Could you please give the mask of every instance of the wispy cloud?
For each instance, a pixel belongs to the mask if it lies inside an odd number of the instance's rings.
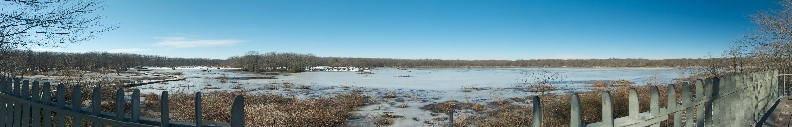
[[[231,39],[221,40],[201,40],[189,39],[185,37],[161,37],[162,41],[156,43],[155,45],[162,46],[167,46],[175,48],[184,48],[203,47],[224,46],[232,46],[243,41]]]
[[[128,53],[135,52],[146,51],[146,49],[130,48],[128,49],[116,49],[106,50],[107,52],[114,53]]]

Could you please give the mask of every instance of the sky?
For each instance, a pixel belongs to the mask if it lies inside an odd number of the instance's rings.
[[[709,53],[719,55],[735,40],[755,26],[747,17],[762,10],[782,8],[773,0],[707,0],[693,1],[671,0],[618,0],[596,1],[558,0],[500,0],[494,1],[474,0],[282,0],[221,1],[194,0],[105,0],[106,8],[96,14],[105,16],[102,23],[118,25],[118,29],[103,33],[99,38],[59,48],[31,48],[38,51],[79,52],[100,51],[158,55],[171,57],[224,59],[231,56],[244,55],[246,51],[308,53],[325,57],[396,58],[405,59],[448,59],[481,60],[627,58],[665,59],[672,58],[703,58]]]

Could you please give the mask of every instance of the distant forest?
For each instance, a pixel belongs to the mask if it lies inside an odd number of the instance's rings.
[[[453,60],[431,59],[408,59],[374,58],[325,57],[321,57],[310,54],[269,52],[267,53],[249,52],[242,56],[233,56],[226,59],[186,58],[179,58],[154,55],[145,55],[125,53],[92,52],[80,53],[52,52],[39,52],[27,50],[11,50],[2,53],[4,63],[0,69],[7,73],[19,74],[54,71],[58,69],[69,69],[101,71],[105,70],[120,71],[135,67],[148,66],[170,67],[183,66],[209,66],[242,68],[244,70],[257,72],[266,71],[303,72],[303,67],[316,66],[342,66],[365,67],[393,67],[428,68],[437,67],[460,68],[499,67],[684,67],[713,65],[713,60],[722,61],[726,58],[704,59],[664,59],[660,60],[642,59],[544,59],[518,60]]]
[[[27,50],[7,50],[0,53],[3,59],[0,59],[0,71],[7,75],[34,74],[41,72],[46,72],[64,70],[108,71],[120,71],[135,67],[144,66],[159,66],[163,67],[180,66],[218,66],[225,60],[219,59],[191,58],[176,58],[153,55],[146,55],[123,53],[93,52],[79,53],[55,52],[39,52]]]
[[[423,68],[440,67],[448,67],[452,68],[461,67],[465,68],[468,67],[680,67],[703,66],[710,66],[716,61],[723,61],[716,63],[721,63],[725,62],[723,58],[705,59],[664,59],[660,60],[640,59],[543,59],[521,60],[453,60],[431,59],[403,59],[381,58],[359,58],[337,57],[319,57],[312,54],[286,53],[271,52],[262,54],[254,51],[250,51],[243,56],[234,56],[227,59],[222,62],[222,66],[236,67],[251,71],[301,71],[302,67],[311,66],[342,66],[365,67],[419,67]]]

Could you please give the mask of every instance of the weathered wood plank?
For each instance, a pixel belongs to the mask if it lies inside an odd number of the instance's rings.
[[[657,117],[661,114],[660,111],[660,98],[659,91],[657,87],[658,86],[652,86],[650,89],[650,112],[652,116],[652,118]],[[652,124],[651,127],[659,127],[659,124]]]
[[[572,93],[571,98],[571,113],[570,120],[571,118],[570,125],[572,127],[582,127],[581,109],[579,95],[576,93]]]
[[[688,127],[693,127],[693,125],[694,117],[693,119],[694,114],[693,107],[692,102],[693,104],[692,96],[693,96],[691,92],[690,86],[688,82],[683,82],[682,85],[682,106],[686,108],[685,111],[685,126]]]
[[[21,82],[19,78],[15,78],[14,81],[12,95],[13,93],[13,96],[17,97],[21,97],[20,94],[20,88]]]
[[[81,111],[77,112],[76,112],[70,106],[66,106],[66,108],[60,108],[49,106],[45,106],[44,104],[38,103],[33,103],[32,101],[16,98],[13,99],[18,99],[17,101],[34,105],[56,112],[65,116],[75,116],[83,119],[89,121],[97,122],[101,124],[109,125],[114,126],[119,126],[123,127],[132,126],[136,127],[141,126],[152,126],[150,125],[142,125],[144,124],[126,122],[116,121],[111,119],[89,115],[91,112],[88,110],[78,109]],[[1,94],[0,93],[0,97],[6,97],[9,95]]]
[[[31,113],[32,121],[32,127],[40,127],[41,125],[41,112],[40,107],[29,105],[31,106],[32,114]],[[34,81],[31,87],[32,90],[31,91],[32,98],[31,99],[32,101],[37,103],[41,103],[40,96],[39,98],[40,93],[39,90],[39,86],[40,82],[38,81]]]
[[[244,97],[240,95],[239,95],[234,98],[234,99],[231,110],[231,120],[230,118],[231,126],[234,127],[244,127],[245,122],[244,121]]]
[[[709,97],[707,101],[705,103],[705,115],[704,113],[705,121],[705,126],[712,126],[713,124],[712,114],[713,112],[713,105],[712,107],[713,102],[712,101],[718,97],[716,96],[718,91],[713,91],[713,87],[718,81],[717,82],[718,78],[716,77],[705,81],[705,88],[706,86],[705,95]]]
[[[82,100],[81,97],[81,86],[79,85],[75,85],[72,92],[72,110],[76,112],[79,112],[81,109]],[[74,115],[76,116],[72,116],[72,126],[75,127],[82,126],[82,118],[78,116]]]
[[[539,97],[534,95],[532,104],[533,106],[533,117],[532,126],[535,127],[542,127],[542,114],[541,101]]]
[[[23,80],[22,83],[23,83],[21,87],[22,88],[20,92],[21,98],[25,99],[29,98],[29,94],[30,88],[29,89],[30,84],[29,80]]]
[[[56,95],[57,103],[57,107],[62,109],[65,108],[65,101],[66,103],[65,94],[65,88],[64,84],[60,83],[59,83],[57,87]],[[62,113],[58,113],[57,116],[57,122],[56,126],[59,127],[65,127],[65,115]]]
[[[696,126],[699,127],[704,127],[704,111],[705,113],[704,105],[701,105],[700,102],[707,101],[702,98],[706,98],[704,96],[704,91],[703,87],[704,85],[702,81],[703,80],[697,80],[695,84],[694,84],[696,88],[695,104],[699,104],[700,105],[696,106]]]
[[[603,91],[602,94],[602,118],[602,127],[612,127],[614,126],[613,109],[613,103],[611,95],[612,94],[608,91]]]
[[[40,95],[39,91],[40,92],[39,88],[40,82],[38,81],[34,81],[31,86],[31,100],[33,100],[35,102],[40,102]]]
[[[8,108],[6,107],[7,105],[4,97],[0,97],[0,127],[5,127],[7,122],[7,115],[6,111]],[[6,86],[8,85],[6,81],[7,78],[1,77],[0,78],[0,93],[4,94],[8,93],[6,91]]]
[[[51,106],[50,103],[52,102],[51,97],[51,85],[49,82],[45,82],[43,87],[41,88],[43,89],[42,100],[43,104],[47,106]],[[43,126],[46,127],[52,127],[52,111],[45,108],[42,109],[43,113]]]
[[[134,122],[139,122],[140,118],[140,90],[138,89],[134,89],[132,96],[132,102],[131,117],[131,121]]]
[[[101,114],[102,110],[101,104],[102,100],[101,95],[101,87],[99,86],[97,86],[93,88],[92,95],[92,115],[94,116],[98,116]],[[101,127],[102,125],[103,124],[96,123],[92,123],[92,126],[95,127]]]
[[[15,114],[15,108],[14,110],[15,105],[15,101],[11,100],[8,99],[10,98],[6,98],[6,123],[7,127],[11,127],[14,122],[12,121],[14,120],[13,117]],[[9,95],[13,95],[13,79],[11,78],[6,78],[6,86],[5,93]]]
[[[169,125],[169,114],[168,97],[168,93],[167,91],[163,91],[161,95],[160,109],[161,115],[161,127],[168,127]]]
[[[638,94],[636,89],[634,88],[630,88],[628,98],[628,114],[631,119],[636,119],[634,120],[640,119],[639,110],[640,104],[639,106]]]
[[[201,92],[196,92],[195,95],[195,119],[196,127],[201,127],[203,125],[202,122],[202,97]]]
[[[682,113],[677,108],[678,104],[675,84],[669,84],[667,87],[668,94],[667,101],[667,108],[669,112],[674,112],[674,127],[681,127],[682,125]]]
[[[20,119],[22,118],[21,114],[22,109],[21,104],[19,101],[13,101],[14,109],[12,109],[14,114],[12,117],[13,121],[11,122],[13,127],[17,127],[21,126],[21,121]],[[20,80],[19,78],[15,78],[14,81],[14,85],[13,92],[12,92],[14,97],[21,97],[20,94]]]
[[[125,115],[124,108],[125,110],[124,103],[125,105],[124,97],[124,93],[123,88],[119,88],[118,90],[117,88],[116,94],[115,101],[116,99],[115,105],[116,103],[116,110],[115,112],[116,116],[116,120],[121,121],[123,121],[125,117]]]
[[[30,126],[30,122],[31,108],[28,104],[24,103],[20,103],[21,109],[21,118],[19,121],[21,122],[21,126],[24,127],[28,127]],[[29,100],[29,88],[30,84],[29,80],[24,80],[22,86],[21,94],[21,98],[26,99],[24,100]]]

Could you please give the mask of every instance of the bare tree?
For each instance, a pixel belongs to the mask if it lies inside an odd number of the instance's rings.
[[[708,77],[716,77],[721,75],[721,71],[722,73],[726,68],[728,63],[723,61],[725,60],[721,58],[712,57],[714,56],[710,53],[707,53],[706,60],[706,64],[705,62],[704,66],[699,68],[701,73],[706,73]]]
[[[540,95],[543,95],[547,92],[551,91],[556,90],[556,84],[557,84],[564,81],[567,77],[563,75],[562,75],[558,72],[554,72],[539,68],[539,70],[532,71],[523,73],[529,76],[528,77],[522,81],[531,84],[527,87],[529,92],[538,92],[542,94]]]
[[[732,44],[733,45],[729,45],[729,49],[725,51],[724,51],[723,55],[725,60],[724,61],[729,64],[726,69],[733,72],[740,73],[747,71],[746,68],[746,64],[748,64],[748,62],[746,56],[746,50],[744,47]]]
[[[24,60],[31,61],[31,51],[26,55],[10,55],[18,51],[12,51],[21,48],[27,48],[35,46],[40,47],[59,47],[66,44],[82,42],[95,38],[103,32],[118,28],[113,25],[105,25],[98,22],[104,17],[96,15],[91,15],[95,12],[103,9],[102,1],[96,0],[71,0],[67,1],[55,0],[30,0],[26,1],[18,0],[7,0],[5,1],[0,1],[0,29],[0,53],[5,57],[0,57],[1,72],[12,75],[21,71],[13,69],[21,69],[27,71],[34,68],[20,68],[19,60]],[[12,57],[26,57],[25,59]]]
[[[250,51],[246,52],[244,57],[242,58],[246,61],[244,62],[246,66],[244,67],[253,72],[258,72],[259,68],[259,67],[256,66],[259,64],[259,59],[260,55],[259,55],[260,53],[256,51]]]
[[[792,19],[792,0],[785,0],[778,3],[784,8],[780,9],[761,11],[755,14],[750,15],[749,17],[752,22],[758,25],[758,27],[753,29],[753,32],[743,35],[741,39],[737,40],[731,48],[731,50],[736,50],[735,53],[739,53],[747,59],[751,59],[753,64],[751,67],[756,69],[765,70],[770,69],[789,68],[792,61],[792,28]]]

